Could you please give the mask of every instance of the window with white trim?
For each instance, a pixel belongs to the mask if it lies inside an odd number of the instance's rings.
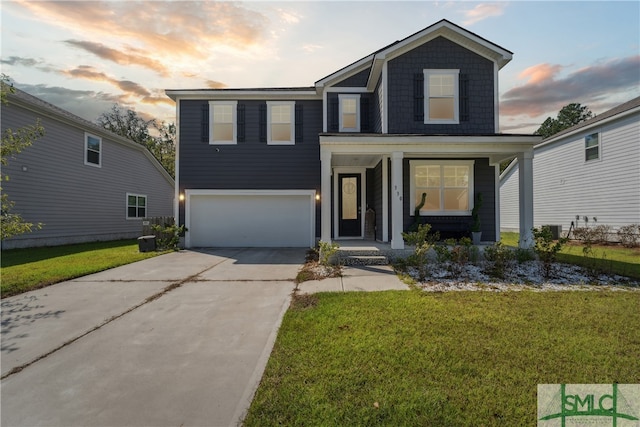
[[[85,151],[84,164],[97,167],[101,167],[101,159],[102,149],[101,151],[102,140],[101,138],[91,134],[85,133]]]
[[[459,70],[451,69],[424,69],[424,124],[455,124],[459,123]]]
[[[267,101],[267,143],[271,145],[291,145],[295,144],[295,101]]]
[[[600,152],[599,147],[600,149],[599,134],[596,133],[585,136],[585,161],[596,160],[600,158]]]
[[[210,133],[209,144],[222,145],[237,144],[237,101],[209,101],[210,127]]]
[[[143,218],[147,216],[147,196],[138,194],[126,193],[127,205],[127,219],[136,219]]]
[[[411,213],[413,217],[415,208],[421,203],[423,194],[425,194],[425,202],[420,211],[420,216],[437,215],[470,215],[473,205],[473,183],[474,161],[448,161],[410,160],[410,193]]]
[[[339,102],[339,132],[360,132],[360,94],[338,94]]]

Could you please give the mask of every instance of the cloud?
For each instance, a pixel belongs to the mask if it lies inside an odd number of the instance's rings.
[[[150,58],[144,55],[144,51],[125,45],[124,48],[126,52],[111,48],[101,43],[97,43],[89,41],[71,40],[66,40],[65,43],[82,49],[99,57],[116,63],[122,65],[138,65],[156,72],[163,76],[168,76],[170,71],[160,62]]]
[[[225,2],[162,1],[130,2],[84,1],[78,2],[38,1],[16,0],[17,4],[28,10],[35,16],[49,24],[56,24],[76,33],[89,35],[91,39],[100,39],[109,38],[113,44],[119,42],[128,45],[130,57],[132,46],[138,52],[147,52],[147,57],[164,58],[170,57],[177,58],[185,56],[200,57],[219,45],[241,50],[262,42],[266,34],[268,19],[260,13],[252,11],[237,3]],[[115,54],[112,48],[100,49],[99,42],[80,47],[108,56]]]
[[[208,88],[217,89],[225,88],[228,86],[227,85],[221,82],[216,81],[212,80],[206,80],[206,82],[205,82]]]
[[[629,92],[632,98],[633,92],[637,95],[640,84],[640,55],[616,59],[588,66],[564,76],[559,76],[564,67],[558,65],[540,64],[529,68],[520,73],[520,77],[529,79],[526,84],[509,90],[503,94],[500,106],[501,114],[507,116],[526,115],[530,117],[536,117],[549,112],[557,112],[563,106],[572,102],[577,102],[584,105],[588,101],[597,101],[613,94]],[[594,106],[586,104],[590,109]]]
[[[466,19],[462,22],[464,26],[470,25],[491,17],[500,16],[504,13],[504,9],[505,9],[509,3],[506,2],[502,3],[483,3],[478,5],[472,9],[468,10],[464,13]]]
[[[308,53],[312,53],[318,50],[323,48],[323,46],[314,44],[306,44],[301,47],[301,49],[304,51]]]
[[[11,56],[7,59],[0,59],[0,63],[8,65],[18,65],[28,67],[33,67],[39,64],[41,62],[32,58],[24,58],[15,56]]]

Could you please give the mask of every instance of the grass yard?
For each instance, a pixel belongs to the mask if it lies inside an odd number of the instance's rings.
[[[2,251],[1,258],[1,282],[0,291],[3,298],[63,281],[112,268],[155,256],[162,252],[155,252],[139,253],[137,240],[126,240],[122,241],[98,242],[52,247],[18,249]]]
[[[627,248],[617,245],[592,245],[592,252],[590,257],[585,257],[583,253],[584,245],[576,241],[570,241],[558,255],[558,261],[597,269],[607,273],[612,273],[640,280],[640,248]],[[504,244],[509,246],[518,247],[519,234],[512,232],[502,232],[501,239]]]
[[[640,292],[595,291],[591,292],[454,292],[435,294],[406,292],[333,293],[296,297],[285,317],[264,375],[245,421],[246,426],[298,425],[337,426],[494,426],[536,425],[537,383],[640,383]]]

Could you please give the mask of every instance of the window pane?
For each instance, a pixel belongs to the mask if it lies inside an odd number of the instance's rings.
[[[271,141],[291,141],[291,125],[287,123],[283,124],[271,124]]]
[[[138,205],[139,207],[143,207],[146,206],[146,197],[138,197]]]
[[[343,102],[342,109],[343,113],[350,113],[355,114],[356,112],[356,100],[354,99],[342,99],[342,104]]]
[[[342,219],[357,219],[357,178],[353,177],[348,177],[342,178]]]
[[[417,166],[415,169],[415,173],[416,185],[420,187],[440,187],[440,166]]]
[[[346,128],[356,128],[356,114],[343,114],[343,127]]]
[[[100,163],[100,156],[99,152],[88,150],[87,153],[87,162],[90,163],[99,165]]]
[[[129,195],[128,197],[128,201],[127,202],[128,206],[136,206],[136,196]]]
[[[271,123],[291,123],[291,105],[273,105],[271,112]]]
[[[434,120],[441,119],[445,119],[454,120],[454,98],[429,98],[429,118]]]
[[[215,123],[213,129],[213,137],[214,141],[233,141],[233,123],[227,123],[224,124],[220,123]]]
[[[587,148],[595,146],[597,146],[599,142],[598,134],[597,133],[595,134],[589,135],[586,137],[585,138],[585,147]]]
[[[444,211],[465,211],[469,210],[468,199],[468,189],[444,189]]]
[[[135,217],[136,217],[137,210],[135,206],[131,207],[128,207],[128,211],[127,216],[132,218]]]
[[[467,166],[444,166],[444,177],[445,181],[444,186],[447,187],[468,187],[469,169]]]
[[[450,75],[440,74],[434,75],[429,75],[429,92],[430,96],[434,97],[447,96],[454,96],[454,76],[449,74]]]
[[[596,146],[595,147],[587,148],[585,152],[586,161],[598,159],[599,157],[599,148],[600,147]]]
[[[99,152],[100,150],[100,140],[96,138],[89,136],[87,138],[87,148],[91,150]]]
[[[146,208],[142,207],[138,208],[137,216],[141,218],[145,217],[146,215]]]
[[[425,191],[421,190],[416,192],[416,204],[420,203],[422,197],[422,193],[426,193],[427,195],[425,200],[425,204],[420,211],[440,211],[440,193],[439,189],[428,189]]]
[[[232,123],[233,119],[233,105],[214,105],[213,116],[214,123]]]

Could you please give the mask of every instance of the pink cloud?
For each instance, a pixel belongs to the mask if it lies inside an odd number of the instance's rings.
[[[524,70],[518,75],[519,78],[524,79],[528,79],[528,84],[534,84],[542,82],[551,79],[561,71],[562,66],[558,65],[552,65],[545,63],[541,64],[535,65]]]
[[[484,3],[478,5],[472,9],[465,12],[465,20],[463,21],[463,25],[471,25],[477,22],[481,21],[490,17],[500,16],[504,13],[507,3]]]

